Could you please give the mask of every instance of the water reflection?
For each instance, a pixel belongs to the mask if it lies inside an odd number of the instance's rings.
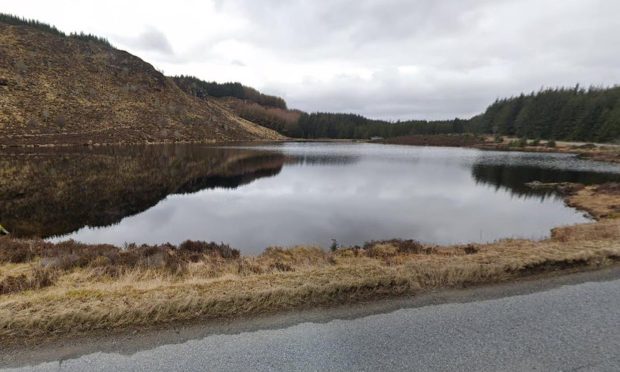
[[[205,146],[159,146],[22,153],[5,156],[0,160],[2,208],[0,222],[19,235],[61,236],[88,242],[106,242],[121,245],[126,242],[148,243],[179,242],[188,239],[224,241],[249,253],[256,253],[270,245],[316,244],[327,246],[333,238],[344,244],[359,244],[367,240],[400,237],[438,243],[488,241],[506,237],[545,237],[552,226],[586,221],[582,214],[565,206],[560,198],[546,191],[531,191],[523,185],[528,181],[592,183],[619,179],[620,167],[578,160],[570,155],[481,152],[477,150],[355,144],[290,143],[280,145],[218,148]]]
[[[525,184],[534,181],[539,181],[544,183],[559,182],[567,182],[580,183],[588,185],[602,183],[610,181],[617,181],[620,177],[612,172],[603,170],[599,172],[587,170],[576,170],[573,168],[565,168],[545,167],[533,165],[515,164],[508,163],[504,164],[487,163],[483,161],[475,163],[472,167],[472,174],[476,181],[484,184],[488,184],[494,186],[496,190],[501,188],[513,194],[511,195],[532,197],[536,196],[543,198],[556,195],[555,191],[548,189],[532,189]]]
[[[22,150],[4,154],[0,160],[0,220],[12,234],[22,237],[39,236],[43,237],[66,234],[87,226],[105,226],[117,223],[124,218],[149,209],[169,195],[193,193],[198,191],[223,187],[233,189],[262,177],[276,176],[281,170],[285,160],[283,154],[246,150],[217,149],[201,146],[133,146],[127,147],[50,149],[38,149],[32,152]]]

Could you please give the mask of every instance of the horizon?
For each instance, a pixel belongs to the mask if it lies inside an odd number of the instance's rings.
[[[75,4],[68,1],[52,4],[40,1],[21,2],[7,1],[2,12],[52,25],[65,33],[84,32],[107,38],[115,46],[140,57],[167,75],[192,75],[206,81],[226,82],[235,81],[285,99],[290,107],[308,112],[352,113],[379,120],[444,120],[458,118],[466,119],[481,113],[495,100],[547,89],[575,87],[617,87],[620,75],[617,67],[620,56],[607,46],[620,43],[620,34],[613,32],[620,24],[614,15],[620,8],[620,4],[605,0],[558,2],[472,1],[446,6],[427,1],[405,2],[394,0],[392,5],[379,7],[369,0],[347,10],[347,0],[328,5],[280,2],[257,8],[255,4],[236,1],[185,2],[180,6],[168,8],[159,3],[133,3],[123,8],[94,2]],[[343,10],[354,13],[355,18],[340,16]],[[321,30],[321,35],[299,32],[305,30]],[[298,18],[302,10],[310,16]],[[542,26],[554,24],[552,31]],[[110,19],[114,20],[114,27],[109,29]],[[141,12],[146,7],[150,10],[148,14]]]

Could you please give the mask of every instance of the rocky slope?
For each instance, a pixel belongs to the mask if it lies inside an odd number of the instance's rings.
[[[214,100],[200,100],[181,91],[173,81],[139,58],[128,53],[114,48],[101,40],[76,37],[50,32],[27,25],[13,25],[0,21],[0,145],[111,143],[134,143],[176,141],[237,141],[273,139],[282,138],[276,132],[244,120]]]

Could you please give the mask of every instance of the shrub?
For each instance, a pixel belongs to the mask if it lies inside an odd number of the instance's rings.
[[[519,138],[521,139],[510,141],[508,145],[510,147],[517,147],[522,148],[526,146],[527,144],[527,139],[523,138]]]
[[[30,276],[23,274],[5,277],[0,283],[0,294],[7,294],[30,290],[39,289],[51,286],[54,282],[53,274],[48,270],[37,268],[33,270]]]
[[[556,147],[556,143],[555,140],[549,140],[548,142],[547,140],[546,147],[552,148],[555,148]]]
[[[5,263],[22,263],[30,261],[37,255],[36,243],[23,241],[19,240],[15,240],[8,236],[0,237],[0,262]]]
[[[197,241],[187,241],[181,244],[178,248],[172,244],[138,246],[134,244],[128,245],[123,249],[108,244],[93,245],[85,244],[70,240],[55,244],[39,240],[28,241],[13,239],[9,237],[0,237],[0,263],[23,263],[32,261],[36,258],[40,258],[40,263],[43,268],[50,270],[59,270],[68,271],[76,268],[89,267],[105,268],[102,272],[116,272],[120,269],[125,268],[145,267],[152,268],[166,268],[174,271],[184,268],[187,263],[203,260],[207,256],[215,256],[227,259],[234,259],[239,258],[240,252],[225,244],[210,243]],[[114,268],[111,271],[106,268]]]
[[[366,252],[369,257],[382,258],[392,257],[398,254],[398,248],[392,244],[386,243],[382,243],[380,244],[376,244],[369,248]]]
[[[395,239],[390,239],[392,240],[374,241],[366,242],[362,248],[363,250],[367,250],[371,249],[375,246],[380,245],[389,245],[393,246],[397,248],[399,253],[427,254],[435,252],[434,248],[424,246],[423,244],[415,240],[407,239],[409,240]]]
[[[338,248],[339,247],[338,243],[336,239],[332,239],[332,242],[330,246],[330,250],[331,252],[335,252]]]
[[[319,247],[309,246],[297,246],[291,248],[273,247],[269,247],[258,257],[260,262],[266,263],[267,262],[279,262],[288,264],[293,266],[304,265],[320,265],[326,263],[328,256],[326,252]]]
[[[274,271],[289,272],[295,271],[294,270],[294,268],[293,268],[288,264],[278,261],[277,261],[272,264],[271,264],[269,268]]]
[[[206,254],[217,255],[223,258],[228,259],[239,258],[240,254],[239,250],[231,248],[230,245],[224,244],[223,243],[219,244],[212,242],[208,243],[203,241],[195,241],[187,240],[179,245],[179,250],[182,255],[201,254]]]

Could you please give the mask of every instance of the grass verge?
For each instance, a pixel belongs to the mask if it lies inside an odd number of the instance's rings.
[[[53,244],[38,240],[19,240],[6,237],[0,239],[0,343],[11,340],[65,335],[98,330],[145,326],[202,318],[231,317],[298,308],[351,302],[389,296],[410,295],[434,289],[504,281],[515,278],[572,268],[605,266],[620,261],[620,187],[616,184],[571,188],[566,198],[568,204],[589,211],[598,221],[590,223],[553,229],[550,238],[540,241],[506,239],[495,243],[446,246],[423,245],[414,241],[395,240],[371,242],[361,247],[346,247],[330,253],[316,247],[270,248],[257,257],[244,257],[227,245],[189,241],[177,247],[168,245],[119,248],[107,245],[86,245],[73,242]]]

